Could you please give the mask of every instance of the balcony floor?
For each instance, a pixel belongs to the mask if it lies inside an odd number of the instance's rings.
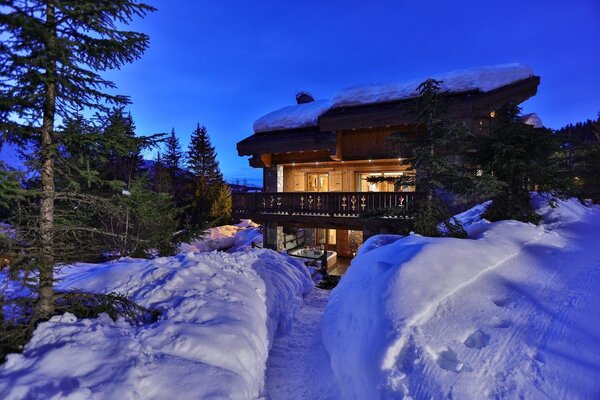
[[[328,273],[331,275],[338,276],[342,276],[346,271],[350,265],[351,261],[352,261],[352,257],[345,257],[337,256],[337,262],[332,267],[328,268]]]

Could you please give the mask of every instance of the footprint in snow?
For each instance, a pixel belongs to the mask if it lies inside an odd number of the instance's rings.
[[[491,326],[495,328],[505,329],[510,327],[512,323],[508,320],[501,319],[497,317],[493,317],[491,321]]]
[[[439,367],[445,370],[457,373],[459,373],[464,369],[464,364],[458,360],[457,355],[452,349],[446,348],[446,349],[437,354],[436,361]]]
[[[480,349],[487,346],[490,341],[490,335],[479,329],[473,332],[468,336],[464,342],[464,345],[469,348]]]
[[[496,306],[501,307],[511,308],[515,307],[516,304],[512,299],[508,298],[496,298],[498,299],[493,299],[492,301]]]
[[[533,354],[532,359],[541,364],[546,364],[546,359],[544,355],[538,351],[537,351]]]

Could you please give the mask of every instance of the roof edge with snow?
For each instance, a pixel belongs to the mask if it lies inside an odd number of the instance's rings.
[[[319,127],[319,117],[334,109],[393,102],[411,99],[419,96],[418,88],[421,83],[430,78],[441,81],[441,92],[447,94],[458,94],[468,92],[475,92],[486,93],[536,76],[530,67],[516,63],[501,65],[480,67],[454,71],[399,83],[357,85],[337,91],[331,100],[324,99],[285,107],[266,114],[255,121],[253,127],[254,133],[282,131],[302,128]]]

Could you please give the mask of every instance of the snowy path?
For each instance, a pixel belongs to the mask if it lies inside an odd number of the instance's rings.
[[[600,396],[600,385],[597,380],[589,380],[590,376],[600,373],[600,292],[597,287],[600,280],[600,240],[598,236],[600,218],[597,214],[588,221],[571,223],[556,231],[561,238],[557,243],[556,237],[547,238],[525,246],[519,254],[509,258],[468,285],[439,303],[432,315],[413,326],[410,339],[416,354],[422,353],[427,361],[413,371],[408,389],[411,396],[419,398],[432,392],[431,382],[445,382],[443,386],[450,389],[446,397],[468,393],[475,398],[571,398],[594,393]]]
[[[330,365],[327,353],[323,346],[321,338],[321,320],[330,292],[316,288],[306,297],[303,307],[297,314],[293,323],[293,329],[290,334],[276,338],[272,347],[267,364],[266,381],[266,388],[269,399],[275,400],[296,399],[294,400],[309,399],[334,400],[340,398]]]

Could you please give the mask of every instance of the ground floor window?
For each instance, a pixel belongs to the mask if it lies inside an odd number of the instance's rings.
[[[348,233],[348,239],[349,249],[352,257],[353,257],[357,254],[358,248],[362,245],[363,241],[363,232],[361,231],[353,230],[349,230]]]
[[[337,244],[336,238],[336,229],[316,229],[316,245],[324,245],[328,248]]]

